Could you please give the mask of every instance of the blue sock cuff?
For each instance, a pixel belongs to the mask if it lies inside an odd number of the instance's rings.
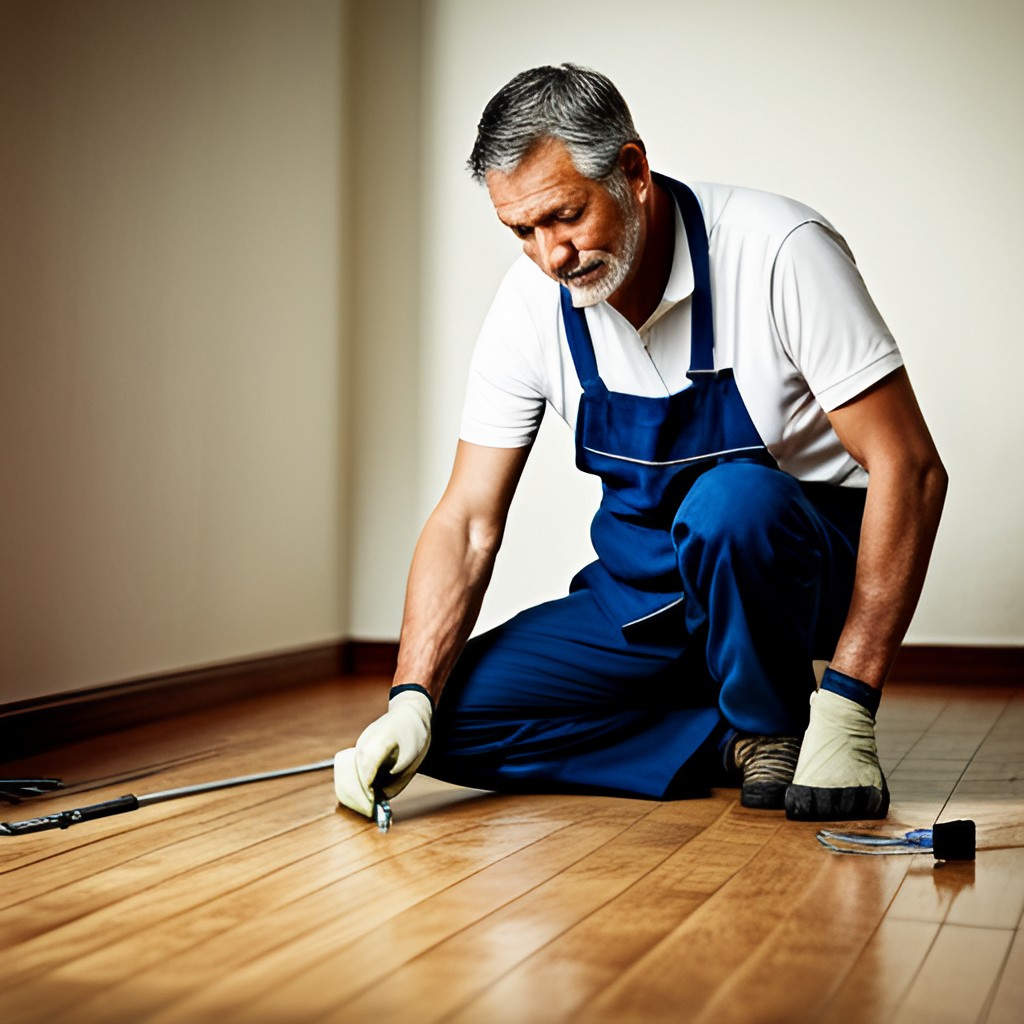
[[[862,681],[835,670],[830,667],[825,670],[821,684],[821,689],[830,691],[851,700],[867,709],[873,718],[877,713],[881,697],[881,690],[872,687]]]

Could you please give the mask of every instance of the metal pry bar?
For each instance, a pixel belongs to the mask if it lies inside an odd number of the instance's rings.
[[[378,796],[374,805],[374,814],[376,823],[378,828],[381,833],[387,833],[391,827],[392,817],[392,811],[388,799],[382,796]]]
[[[279,770],[229,778],[137,796],[129,794],[104,802],[17,822],[0,822],[0,836],[15,836],[56,829],[66,829],[74,824],[136,810],[148,805],[198,794],[273,779],[333,768],[334,758]]]

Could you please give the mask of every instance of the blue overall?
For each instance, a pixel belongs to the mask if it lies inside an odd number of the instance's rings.
[[[576,309],[563,287],[560,307],[573,361],[583,388],[576,427],[576,466],[602,479],[602,501],[590,528],[597,559],[574,577],[568,597],[530,609],[469,643],[451,676],[435,716],[432,745],[422,771],[448,781],[503,791],[594,791],[660,798],[691,793],[717,781],[714,749],[719,735],[728,727],[755,734],[800,734],[806,725],[813,657],[831,657],[850,602],[864,491],[801,482],[778,469],[747,412],[730,367],[715,369],[708,242],[699,203],[686,185],[658,176],[680,207],[693,266],[689,386],[671,396],[651,398],[609,391],[600,377],[584,309]]]

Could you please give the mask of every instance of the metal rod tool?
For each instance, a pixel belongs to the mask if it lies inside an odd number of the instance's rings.
[[[66,829],[75,824],[131,811],[153,804],[212,791],[263,781],[323,770],[333,767],[334,759],[330,759],[273,771],[218,780],[136,796],[129,794],[104,802],[17,822],[0,822],[0,836],[16,836],[56,829]],[[388,824],[390,824],[390,810],[388,810]]]

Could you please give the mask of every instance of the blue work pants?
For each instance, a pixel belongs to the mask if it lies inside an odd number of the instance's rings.
[[[660,617],[652,631],[628,639],[585,589],[533,608],[470,641],[451,675],[435,715],[431,749],[421,771],[458,784],[505,791],[599,792],[659,799],[698,792],[723,780],[717,744],[729,728],[756,735],[800,735],[807,723],[808,697],[814,685],[812,659],[831,657],[850,603],[864,490],[802,483],[779,470],[751,463],[724,463],[698,477],[681,504],[671,528],[685,601]]]

